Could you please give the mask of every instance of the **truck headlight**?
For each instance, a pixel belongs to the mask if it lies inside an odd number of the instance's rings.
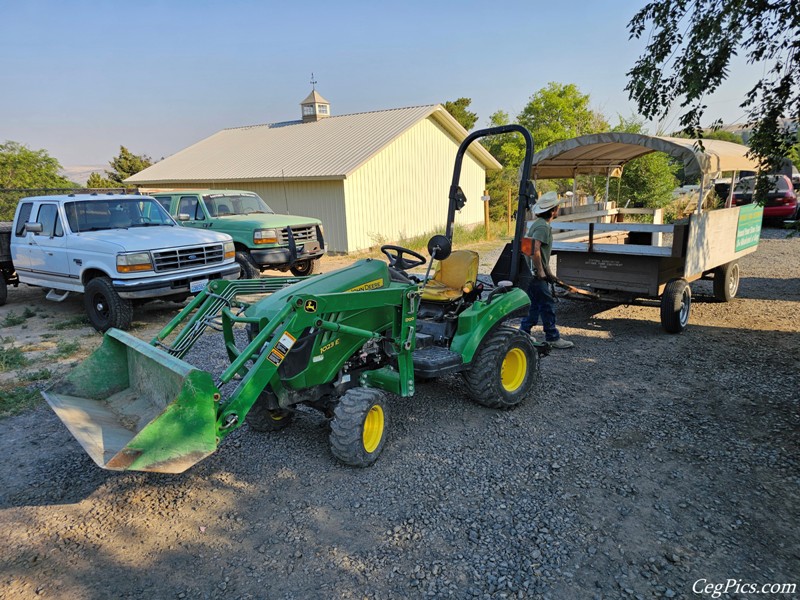
[[[235,246],[233,241],[228,241],[223,244],[224,255],[224,259],[235,258]]]
[[[117,271],[123,273],[147,271],[154,269],[149,252],[135,252],[137,253],[117,254]]]
[[[273,244],[278,242],[277,230],[273,229],[259,229],[254,231],[254,234],[253,238],[254,244]]]

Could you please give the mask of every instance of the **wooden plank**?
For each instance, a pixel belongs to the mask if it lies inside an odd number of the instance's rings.
[[[736,258],[735,247],[736,234],[738,223],[739,207],[724,209],[719,209],[691,215],[687,248],[685,274],[690,275],[700,274],[731,261]]]
[[[650,233],[661,232],[672,233],[674,230],[674,226],[670,224],[665,224],[623,223],[565,223],[561,224],[555,221],[551,224],[553,229],[564,230],[588,231],[592,224],[595,231],[645,232]]]
[[[593,251],[597,253],[603,253],[633,255],[660,257],[670,257],[672,254],[672,247],[658,247],[630,244],[594,244]],[[588,253],[589,250],[588,243],[555,241],[554,240],[552,249],[561,252],[577,252]]]

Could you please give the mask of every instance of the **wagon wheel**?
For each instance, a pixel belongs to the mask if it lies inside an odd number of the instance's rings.
[[[740,271],[738,261],[733,261],[714,269],[713,287],[715,299],[720,302],[728,302],[734,298],[737,294],[740,281]]]
[[[661,298],[660,312],[662,328],[669,333],[681,333],[686,327],[688,323],[691,306],[691,290],[686,280],[682,279],[673,279],[668,282]]]

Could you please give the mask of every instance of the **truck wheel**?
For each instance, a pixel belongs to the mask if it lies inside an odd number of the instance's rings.
[[[681,333],[686,327],[688,323],[691,306],[691,290],[688,283],[683,279],[673,279],[668,282],[661,298],[660,309],[661,322],[663,329],[669,333]]]
[[[319,259],[309,259],[307,260],[299,261],[290,267],[290,271],[296,276],[307,276],[318,272],[319,266]]]
[[[329,439],[332,453],[342,462],[352,466],[367,467],[376,461],[384,445],[389,422],[385,394],[379,389],[356,387],[346,391],[335,407]]]
[[[132,303],[128,300],[120,297],[113,287],[110,279],[106,277],[98,277],[89,281],[85,287],[84,296],[84,305],[90,322],[95,329],[102,333],[113,327],[124,330],[130,327],[133,315]]]
[[[256,279],[260,277],[260,270],[247,252],[240,251],[236,251],[235,256],[235,260],[240,268],[240,275],[239,279]]]
[[[514,328],[507,326],[501,326],[486,335],[474,356],[471,368],[463,373],[464,378],[468,385],[468,391],[473,400],[485,407],[507,409],[515,407],[527,397],[536,381],[538,372],[538,355],[529,336]]]
[[[0,306],[5,305],[7,300],[7,285],[5,280],[2,274],[0,274]]]
[[[720,302],[728,302],[734,298],[737,294],[740,281],[740,269],[737,261],[733,261],[714,269],[713,287],[715,299]]]
[[[266,407],[266,403],[259,398],[247,414],[246,421],[251,428],[260,432],[272,432],[281,430],[287,427],[293,419],[294,413],[286,410],[271,410]]]

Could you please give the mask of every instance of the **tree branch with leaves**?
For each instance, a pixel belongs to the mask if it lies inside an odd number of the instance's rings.
[[[750,139],[751,155],[760,162],[764,170],[777,170],[796,142],[796,134],[786,127],[784,119],[800,121],[800,11],[796,0],[655,0],[645,5],[628,24],[630,37],[638,39],[647,36],[647,47],[627,74],[630,79],[626,89],[643,116],[650,119],[665,117],[676,102],[681,107],[680,125],[692,138],[703,139],[701,121],[708,108],[704,100],[729,77],[731,60],[742,51],[750,63],[765,63],[765,74],[749,91],[743,92],[741,107],[745,109],[752,132]],[[721,125],[718,119],[711,127]]]

